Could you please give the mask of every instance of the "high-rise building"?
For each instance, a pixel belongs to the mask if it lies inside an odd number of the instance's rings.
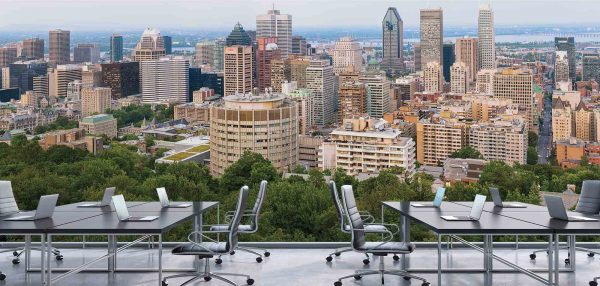
[[[37,76],[33,77],[33,93],[35,98],[48,97],[49,95],[49,79],[47,75],[40,75],[42,76]]]
[[[83,66],[82,69],[82,83],[90,87],[98,87],[103,85],[102,76],[102,72],[98,66]]]
[[[83,117],[85,117],[106,112],[106,110],[111,108],[111,89],[106,87],[83,87],[81,90],[81,113]]]
[[[240,94],[251,93],[253,90],[253,51],[252,46],[233,45],[225,47],[224,54],[224,95],[227,96],[239,93]]]
[[[421,53],[421,47],[420,43],[414,43],[413,46],[413,54],[414,62],[415,72],[421,71],[422,70]]]
[[[116,62],[114,63],[101,65],[103,85],[111,89],[111,94],[113,99],[117,99],[133,95],[137,95],[140,94],[140,62]]]
[[[70,31],[62,30],[53,30],[49,31],[49,61],[51,65],[60,65],[70,63]]]
[[[435,120],[429,119],[425,119],[418,122],[416,127],[417,131],[417,161],[424,165],[433,166],[439,166],[454,152],[463,148],[468,145],[468,126],[464,123],[453,120],[448,120],[437,118]]]
[[[364,116],[367,112],[367,91],[364,83],[362,83],[357,80],[345,80],[341,79],[350,77],[344,77],[345,73],[340,76],[339,90],[338,95],[339,93],[339,108],[338,121],[341,123],[345,119],[360,116]],[[357,79],[359,74],[355,74]]]
[[[311,91],[306,89],[296,89],[291,91],[289,95],[290,99],[296,102],[298,118],[298,130],[299,134],[308,134],[312,129],[314,125],[314,118],[313,114],[314,106],[313,95]]]
[[[585,105],[584,101],[580,101],[579,105],[575,109],[573,113],[573,117],[574,137],[581,140],[588,142],[595,141],[594,134],[595,130],[594,125],[594,113]]]
[[[569,65],[569,76],[572,81],[576,79],[576,52],[575,41],[574,37],[555,37],[555,47],[557,51],[566,51],[567,53]]]
[[[555,75],[554,77],[555,83],[566,82],[570,84],[571,80],[570,79],[569,68],[568,53],[565,51],[556,51],[555,56],[555,60],[554,69]]]
[[[494,13],[489,4],[484,4],[479,7],[478,24],[478,35],[479,39],[478,44],[478,64],[477,69],[496,69],[496,63],[495,41],[494,18]]]
[[[172,37],[170,36],[163,36],[163,41],[166,55],[171,55],[172,53]]]
[[[496,73],[496,69],[482,69],[477,73],[476,84],[476,92],[486,94],[493,94],[494,82],[494,78]]]
[[[450,71],[453,64],[455,63],[456,59],[455,48],[455,44],[451,42],[445,42],[443,45],[443,75],[445,80],[448,81],[450,78]]]
[[[478,43],[478,39],[474,38],[464,37],[456,40],[456,62],[463,62],[468,71],[468,81],[473,82],[477,73],[479,69]]]
[[[243,46],[252,46],[253,43],[251,38],[250,37],[244,29],[242,25],[238,22],[234,27],[233,29],[227,37],[225,42],[226,46],[240,45]]]
[[[301,36],[292,36],[292,50],[291,54],[293,55],[300,56],[304,56],[308,54],[307,51],[307,42],[305,38]]]
[[[194,66],[203,68],[204,71],[211,71],[214,65],[215,59],[215,44],[212,42],[202,42],[196,44],[195,49]]]
[[[271,76],[270,83],[271,81],[271,86],[274,92],[283,92],[282,87],[283,84],[291,80],[291,68],[289,60],[277,59],[271,61]]]
[[[414,94],[418,91],[419,83],[419,79],[414,76],[407,76],[400,78],[396,79],[396,82],[392,85],[396,91],[397,100],[400,106],[404,102],[408,102],[414,99]]]
[[[84,87],[92,87],[89,85],[87,85],[83,83],[83,82],[79,80],[76,80],[67,84],[67,95],[65,101],[68,102],[79,102],[81,101],[81,97],[82,91]]]
[[[443,78],[442,69],[439,63],[435,61],[426,64],[423,71],[423,83],[425,92],[434,93],[443,91],[443,86],[444,82]]]
[[[16,48],[6,47],[1,47],[0,50],[0,68],[4,67],[8,67],[8,66],[16,61],[17,57],[17,50]]]
[[[29,38],[31,39],[27,39],[23,40],[23,47],[21,55],[21,57],[27,60],[33,60],[44,59],[44,41],[43,39],[35,38]]]
[[[142,102],[147,103],[157,103],[161,102],[176,103],[184,103],[188,101],[189,91],[189,61],[181,57],[171,57],[163,57],[157,60],[152,60],[140,62],[141,88]]]
[[[573,131],[573,120],[572,122],[573,113],[569,102],[565,101],[560,99],[553,100],[552,111],[552,142],[569,139],[572,135]]]
[[[117,120],[110,114],[98,114],[92,116],[86,117],[81,119],[79,123],[79,127],[84,129],[87,134],[99,136],[103,136],[105,135],[109,138],[113,138],[117,136]]]
[[[313,115],[315,119],[315,126],[322,127],[335,123],[334,104],[334,79],[333,68],[327,60],[312,60],[306,71],[306,88],[312,92],[314,97],[314,106]],[[299,83],[297,87],[301,88]]]
[[[111,62],[115,62],[122,61],[123,59],[123,35],[113,34],[110,39],[110,58]]]
[[[533,96],[534,94],[533,89],[534,85],[533,78],[533,73],[530,69],[506,68],[494,74],[494,84],[493,89],[494,93],[494,97],[511,99],[513,103],[518,104],[520,108],[524,109],[528,115],[527,119],[530,127],[533,123]]]
[[[436,62],[441,66],[443,62],[443,10],[439,8],[437,9],[422,9],[420,13],[420,37],[421,59],[421,63],[422,67],[426,67],[429,62]]]
[[[133,52],[133,60],[141,62],[141,61],[156,60],[166,55],[164,43],[164,39],[161,35],[159,29],[146,28],[143,33],[140,40],[136,46]]]
[[[364,84],[366,92],[367,113],[373,118],[383,118],[384,114],[388,113],[392,111],[390,91],[391,85],[384,73],[380,74],[374,74],[364,74],[359,77],[359,82]]]
[[[403,30],[403,22],[396,8],[390,7],[387,11],[382,22],[383,44],[383,58],[381,64],[381,69],[385,71],[389,75],[397,75],[404,69],[403,50],[404,37]]]
[[[336,42],[332,51],[332,58],[334,70],[334,74],[339,74],[345,71],[358,72],[362,70],[363,61],[362,54],[362,49],[359,43],[350,37],[343,37],[338,41]]]
[[[271,80],[271,76],[272,62],[277,59],[280,59],[281,57],[280,51],[276,43],[277,39],[272,37],[270,38],[266,38],[258,37],[257,40],[256,63],[257,67],[256,66],[257,86],[260,92],[264,92],[265,88],[272,86]]]
[[[296,58],[290,60],[290,81],[294,81],[298,83],[298,88],[307,88],[307,69],[310,64],[310,60],[305,58]]]
[[[289,172],[298,162],[298,142],[298,119],[296,103],[279,93],[257,95],[241,94],[236,94],[224,97],[222,101],[212,105],[210,109],[210,171],[215,176],[221,176],[227,168],[234,163],[247,151],[258,153],[271,162],[276,169],[282,172]]]
[[[224,67],[224,48],[226,44],[225,40],[219,39],[214,42],[215,45],[213,54],[214,60],[213,71],[216,72],[222,72]]]
[[[600,82],[600,55],[596,54],[584,54],[582,61],[582,81],[588,81],[595,80],[596,82]]]
[[[463,62],[457,62],[452,65],[451,70],[451,81],[450,79],[451,91],[453,93],[466,93],[468,85],[468,76],[469,72],[466,66]]]
[[[70,65],[59,65],[55,68],[48,71],[49,93],[50,97],[66,97],[68,84],[73,81],[82,79],[82,67],[78,65],[68,64]]]
[[[258,38],[262,37],[266,38],[273,37],[277,38],[277,45],[280,49],[282,58],[287,60],[288,55],[292,53],[292,16],[288,14],[281,14],[279,10],[274,9],[267,11],[267,14],[257,15],[256,20],[256,37]]]
[[[497,160],[505,162],[512,165],[517,164],[523,165],[527,163],[528,130],[526,121],[521,118],[517,117],[510,120],[503,120],[499,118],[494,119],[490,122],[480,123],[471,125],[469,129],[469,145],[480,152],[485,160]]]
[[[73,61],[75,63],[90,63],[94,64],[99,62],[100,58],[100,51],[98,45],[94,44],[86,44],[80,43],[75,46],[73,50],[74,51],[73,56],[74,54]]]
[[[33,77],[47,74],[47,70],[48,66],[47,63],[41,60],[32,60],[30,61],[18,61],[10,64],[6,67],[2,68],[3,75],[2,76],[3,88],[18,88],[21,94],[33,89]]]

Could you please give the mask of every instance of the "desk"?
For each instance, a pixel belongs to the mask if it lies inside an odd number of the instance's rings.
[[[535,273],[538,269],[530,270],[517,265],[493,254],[493,235],[548,235],[550,253],[549,258],[553,258],[554,232],[551,228],[498,214],[491,211],[484,211],[479,221],[473,222],[469,221],[457,222],[452,222],[442,219],[440,215],[469,215],[470,207],[458,203],[444,202],[441,208],[415,208],[410,206],[410,202],[382,202],[383,206],[388,207],[400,214],[400,219],[403,242],[410,242],[410,221],[417,222],[433,232],[437,235],[438,261],[438,285],[440,285],[442,272],[482,272],[486,274],[486,284],[491,285],[491,274],[498,271],[493,269],[493,260],[498,261],[514,269],[547,285],[554,285],[554,263],[549,263],[547,279]],[[484,254],[483,269],[441,269],[441,235],[448,235],[461,242]],[[459,237],[461,235],[480,235],[484,237],[483,249]],[[403,267],[406,271],[421,272],[427,272],[432,271],[427,269],[410,269],[406,257],[403,256]]]

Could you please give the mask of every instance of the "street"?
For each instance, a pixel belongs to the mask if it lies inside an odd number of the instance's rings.
[[[539,138],[537,146],[538,158],[538,164],[544,164],[548,163],[548,157],[550,154],[550,150],[552,146],[552,129],[551,131],[552,123],[552,100],[549,98],[544,98],[544,102],[543,121],[540,131]]]

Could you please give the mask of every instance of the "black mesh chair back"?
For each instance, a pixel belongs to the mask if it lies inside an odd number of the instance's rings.
[[[598,214],[600,211],[600,180],[585,180],[583,182],[581,191],[580,195],[575,211],[587,214]]]

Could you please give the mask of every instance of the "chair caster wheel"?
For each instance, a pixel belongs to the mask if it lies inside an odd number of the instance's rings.
[[[219,258],[215,260],[215,263],[219,265],[222,264],[223,260],[222,262],[222,259]]]
[[[595,255],[595,253],[588,253],[587,256],[590,257],[594,257]]]
[[[62,261],[63,259],[63,255],[56,255],[55,258],[57,261]]]
[[[335,253],[335,256],[339,257],[341,254],[342,253]]]
[[[231,251],[230,254],[231,255],[235,255],[236,252],[235,251]]]
[[[422,286],[430,286],[430,283],[428,282],[424,282],[423,281]]]
[[[403,279],[407,281],[411,280],[411,277],[403,277]]]
[[[363,262],[364,265],[368,265],[370,262],[370,260],[368,259],[364,259]]]
[[[6,275],[2,273],[0,273],[0,281],[2,281],[6,279]]]
[[[342,286],[342,282],[340,281],[336,281],[334,284],[334,286]]]
[[[256,260],[259,264],[260,263],[264,260],[260,257],[257,257]]]
[[[399,261],[400,259],[401,258],[397,255],[394,255],[393,258],[394,261]]]
[[[536,254],[533,253],[529,255],[529,256],[531,260],[535,260],[536,258]]]
[[[209,281],[213,280],[211,279],[213,278],[209,276],[205,276],[203,279],[208,282]]]
[[[330,256],[329,256],[325,258],[327,259],[325,260],[328,262],[330,262],[334,259]]]
[[[16,251],[14,251],[13,253],[13,257],[14,255],[15,257],[19,255],[20,254]]]
[[[253,285],[254,284],[254,280],[252,279],[247,279],[247,281],[246,281],[248,285]]]
[[[598,286],[598,283],[595,281],[590,281],[589,284],[589,286]]]
[[[168,283],[166,281],[162,281],[162,286],[168,286]]]
[[[266,257],[269,257],[270,255],[270,251],[269,253],[268,251],[264,253],[265,258]]]
[[[354,278],[356,280],[361,280],[362,278],[363,277],[359,275],[355,275]]]
[[[15,265],[20,264],[20,259],[13,259],[12,261],[12,265],[13,264]]]
[[[564,261],[564,263],[568,265],[569,263],[570,265],[570,259],[568,258],[567,257]]]

